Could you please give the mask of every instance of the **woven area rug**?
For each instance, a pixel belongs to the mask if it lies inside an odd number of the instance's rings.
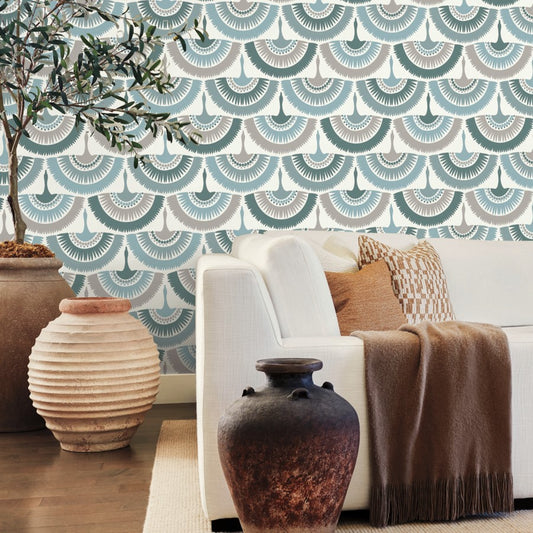
[[[143,533],[210,533],[209,521],[204,516],[201,508],[197,470],[196,425],[195,420],[163,421],[157,447],[152,476],[148,506]],[[396,533],[533,533],[533,511],[516,511],[510,515],[462,520],[450,523],[418,523],[395,526],[379,529],[370,527],[367,522],[350,520],[342,517],[337,529],[338,533],[375,533],[379,532]]]

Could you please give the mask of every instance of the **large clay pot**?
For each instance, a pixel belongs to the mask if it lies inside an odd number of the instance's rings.
[[[322,362],[315,359],[267,359],[258,361],[255,368],[267,374],[267,386],[256,391],[249,387],[243,393],[243,397],[228,408],[219,422],[218,441],[220,460],[244,533],[334,533],[355,465],[359,443],[359,422],[356,412],[350,404],[334,392],[331,384],[325,383],[322,388],[313,384],[312,372],[322,367]]]
[[[44,421],[37,413],[30,399],[27,378],[28,359],[33,345],[42,328],[59,315],[59,304],[62,299],[74,296],[74,292],[58,272],[63,263],[55,258],[0,258],[0,432],[9,432],[34,430],[44,428]]]
[[[59,307],[61,315],[42,330],[30,355],[29,370],[29,386],[33,403],[64,450],[82,452],[111,450],[127,446],[153,403],[158,391],[160,376],[159,355],[152,337],[144,325],[128,313],[132,304],[125,298],[73,298],[63,300]]]

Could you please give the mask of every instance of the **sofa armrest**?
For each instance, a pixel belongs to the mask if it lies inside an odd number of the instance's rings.
[[[225,408],[241,396],[243,388],[247,386],[262,387],[265,382],[265,376],[254,368],[257,359],[274,357],[314,357],[323,361],[325,367],[314,376],[315,383],[320,385],[326,380],[334,384],[335,390],[353,404],[360,415],[361,430],[366,431],[366,405],[366,396],[364,387],[363,342],[356,337],[303,337],[282,339],[273,306],[261,276],[252,265],[232,257],[215,254],[200,257],[197,270],[197,316],[196,320],[197,338],[197,365],[196,376],[197,398],[198,455],[202,504],[207,517],[212,520],[237,516],[219,463],[216,434],[219,420]],[[360,449],[360,455],[368,455],[368,449]],[[360,475],[367,478],[369,474],[364,468]]]

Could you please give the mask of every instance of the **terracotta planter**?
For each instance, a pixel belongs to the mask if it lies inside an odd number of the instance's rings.
[[[64,450],[82,452],[111,450],[127,446],[136,430],[153,404],[159,387],[160,371],[158,352],[152,337],[144,325],[129,314],[131,306],[129,300],[118,298],[73,298],[63,300],[59,307],[62,314],[41,331],[30,356],[29,369],[29,386],[33,403]]]
[[[44,327],[60,314],[59,304],[62,299],[74,296],[74,292],[58,272],[63,263],[56,258],[0,258],[0,293],[1,297],[0,314],[0,432],[33,430],[44,428],[44,421],[37,413],[30,399],[27,378],[27,369],[30,352],[36,338]]]
[[[334,533],[355,465],[359,447],[359,424],[356,412],[349,403],[334,392],[331,384],[325,383],[322,388],[313,384],[312,372],[322,367],[322,362],[315,359],[267,359],[256,362],[256,369],[267,373],[267,386],[256,391],[251,388],[244,390],[243,397],[227,409],[220,421],[218,431],[218,446],[222,466],[244,533]]]

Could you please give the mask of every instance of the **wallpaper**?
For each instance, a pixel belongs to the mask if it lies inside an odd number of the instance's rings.
[[[80,296],[110,295],[130,298],[134,315],[150,329],[159,348],[162,373],[190,373],[195,371],[195,263],[202,253],[228,253],[237,234],[275,229],[345,229],[473,239],[533,240],[533,70],[533,3],[508,0],[379,2],[359,0],[297,2],[292,0],[177,2],[171,0],[103,1],[118,12],[127,8],[156,25],[162,36],[192,19],[201,18],[210,35],[203,43],[190,34],[185,52],[169,37],[159,55],[180,80],[172,94],[145,93],[142,97],[158,108],[187,119],[202,136],[201,145],[184,147],[132,130],[150,157],[147,166],[134,169],[131,159],[110,150],[102,139],[74,126],[73,117],[49,115],[25,138],[21,166],[21,202],[29,227],[29,241],[46,243],[64,263],[62,273]],[[92,19],[76,28],[76,34],[113,35],[116,29]],[[0,200],[0,240],[10,238],[12,229],[4,200]],[[7,155],[0,143],[0,194],[7,192]]]

